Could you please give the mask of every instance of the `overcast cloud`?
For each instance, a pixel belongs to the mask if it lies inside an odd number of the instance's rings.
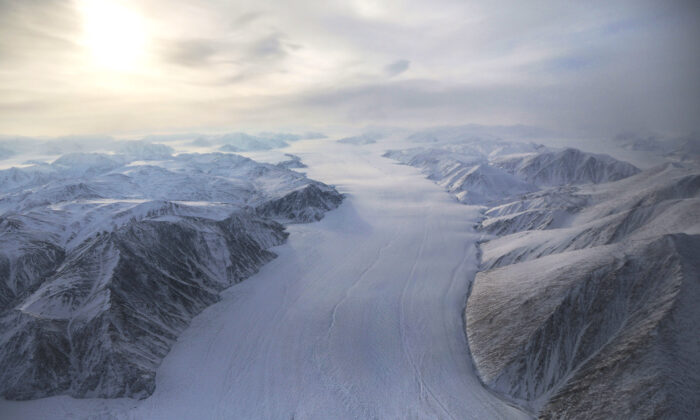
[[[620,131],[643,130],[673,133],[700,131],[700,8],[696,1],[620,1],[610,2],[413,0],[297,1],[292,2],[192,0],[116,1],[140,27],[128,27],[133,22],[125,19],[124,40],[140,29],[143,52],[127,66],[96,64],[94,47],[86,37],[86,9],[92,1],[25,0],[17,1],[0,0],[0,134],[47,135],[102,133],[109,134],[242,129],[265,130],[382,124],[414,126],[440,123],[527,124],[575,135],[611,136]]]

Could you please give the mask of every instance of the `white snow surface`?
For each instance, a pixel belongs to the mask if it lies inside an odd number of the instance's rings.
[[[144,400],[74,399],[64,396],[19,402],[0,400],[0,419],[97,418],[154,419],[234,418],[249,419],[435,418],[450,419],[528,418],[526,414],[504,402],[481,386],[471,362],[461,316],[470,284],[477,270],[476,241],[481,237],[472,227],[481,218],[478,207],[461,205],[417,169],[380,157],[387,143],[359,147],[335,142],[300,141],[284,151],[302,157],[309,177],[334,185],[347,196],[342,205],[317,223],[292,225],[288,242],[272,250],[280,255],[257,274],[223,293],[223,299],[196,317],[158,368],[155,394]]]

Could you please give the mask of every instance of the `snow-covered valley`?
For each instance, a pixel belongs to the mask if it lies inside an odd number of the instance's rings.
[[[410,0],[253,1],[237,0],[0,0],[0,420],[686,420],[700,419],[700,0],[583,2],[568,1]]]
[[[381,157],[382,148],[308,141],[295,144],[289,151],[303,158],[308,176],[332,184],[347,195],[342,205],[317,223],[291,225],[286,244],[270,249],[279,256],[266,265],[256,275],[222,293],[222,300],[196,316],[158,368],[154,394],[145,400],[117,399],[78,399],[62,396],[20,402],[2,401],[0,411],[6,418],[78,418],[91,415],[136,418],[347,418],[515,418],[527,416],[482,387],[471,364],[460,314],[477,265],[476,242],[480,236],[472,227],[480,216],[477,208],[460,205],[414,169]]]
[[[60,249],[84,259],[84,235],[107,216],[118,239],[89,249],[97,260],[108,263],[109,246],[122,246],[122,224],[137,215],[140,238],[154,220],[182,224],[181,218],[200,218],[186,226],[208,236],[213,230],[259,223],[263,226],[243,228],[259,246],[258,259],[243,267],[246,281],[215,286],[215,297],[187,312],[193,320],[170,335],[170,347],[149,365],[155,382],[149,398],[74,398],[62,395],[25,401],[0,400],[0,418],[113,418],[136,419],[243,418],[439,418],[443,419],[616,417],[652,418],[656,415],[684,418],[698,413],[700,343],[693,327],[700,319],[697,309],[700,170],[693,162],[673,162],[642,170],[608,156],[488,138],[461,138],[458,131],[437,131],[404,136],[372,136],[371,141],[303,140],[278,150],[249,151],[250,160],[227,154],[214,166],[209,155],[184,155],[171,161],[135,161],[113,167],[99,160],[108,174],[155,177],[151,183],[134,182],[129,194],[106,200],[104,174],[93,184],[70,189],[79,195],[69,203],[51,205],[54,189],[39,189],[42,195],[7,194],[1,205],[21,209],[41,232],[46,230],[46,214],[71,221],[69,232],[52,232]],[[168,266],[173,239],[145,234],[148,239],[140,248],[132,243],[124,248],[140,250],[177,278],[192,278],[191,272]],[[21,313],[55,315],[64,310],[44,285],[19,306]],[[153,166],[189,176],[185,181],[172,174],[161,177]],[[68,254],[58,283],[73,273]],[[234,208],[244,212],[246,221],[225,219]],[[152,302],[171,301],[168,292],[147,296]],[[42,176],[14,176],[15,182],[34,182]],[[95,305],[81,305],[79,313],[94,311]],[[242,238],[224,239],[213,250]],[[249,168],[231,175],[229,167]],[[6,363],[22,367],[20,357]],[[36,331],[19,325],[15,332]],[[213,180],[201,174],[218,174]]]

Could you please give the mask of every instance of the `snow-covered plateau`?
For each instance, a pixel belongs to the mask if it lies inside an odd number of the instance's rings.
[[[665,163],[643,169],[604,154],[500,139],[511,135],[506,126],[489,135],[481,125],[408,131],[376,131],[340,139],[293,139],[265,134],[265,147],[240,134],[196,138],[191,146],[217,149],[234,141],[255,146],[243,156],[225,153],[187,154],[136,143],[113,154],[68,154],[50,163],[35,163],[0,172],[0,242],[2,246],[0,304],[3,309],[0,348],[0,418],[227,419],[421,418],[426,419],[616,418],[697,418],[700,414],[700,309],[700,165],[687,154],[660,154]]]

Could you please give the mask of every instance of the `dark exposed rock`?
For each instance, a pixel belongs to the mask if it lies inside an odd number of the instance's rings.
[[[3,394],[8,398],[23,399],[65,393],[79,397],[146,397],[153,391],[156,368],[191,318],[219,299],[220,291],[249,276],[274,256],[267,248],[281,243],[287,236],[282,225],[249,215],[237,215],[219,222],[203,219],[183,218],[173,222],[148,220],[131,223],[116,231],[89,239],[68,256],[63,265],[19,306],[12,309],[3,317],[6,338],[0,346],[0,365],[17,368],[0,374]]]

